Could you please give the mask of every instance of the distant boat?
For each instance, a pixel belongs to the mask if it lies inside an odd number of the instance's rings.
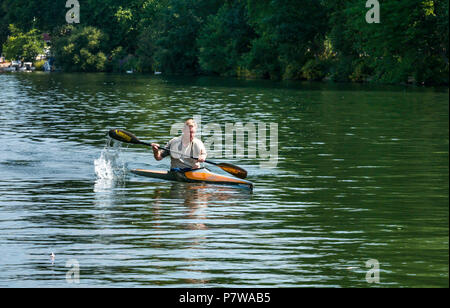
[[[27,69],[25,70],[30,72],[35,70],[35,68],[32,63],[33,62],[25,62],[24,61],[23,66]]]
[[[32,66],[32,62],[25,62],[24,61],[23,66],[19,67],[18,70],[20,72],[31,72],[35,70],[35,67]]]
[[[15,66],[12,66],[8,67],[2,69],[6,72],[14,72],[16,71],[16,67]]]

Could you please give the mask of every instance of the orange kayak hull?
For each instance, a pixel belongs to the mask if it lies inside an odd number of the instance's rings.
[[[195,182],[226,185],[236,185],[245,187],[253,189],[253,183],[249,181],[229,176],[214,173],[205,168],[201,168],[203,169],[199,169],[185,172],[163,171],[140,169],[131,170],[132,173],[142,176],[166,180],[185,182]]]

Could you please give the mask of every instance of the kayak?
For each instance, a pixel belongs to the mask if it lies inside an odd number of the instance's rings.
[[[249,181],[232,177],[227,176],[214,173],[209,170],[204,168],[194,170],[185,172],[166,171],[162,171],[141,169],[134,169],[130,171],[133,173],[142,176],[153,178],[166,180],[183,182],[200,183],[222,184],[231,185],[237,185],[248,188],[253,189],[253,183]]]

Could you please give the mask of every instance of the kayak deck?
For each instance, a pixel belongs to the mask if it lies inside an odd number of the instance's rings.
[[[134,169],[130,171],[133,173],[142,176],[153,178],[173,181],[188,182],[196,182],[217,184],[234,185],[244,186],[251,189],[253,188],[253,183],[249,181],[232,177],[227,176],[214,173],[205,168],[200,169],[184,172],[184,173],[172,171],[163,171],[140,169]]]

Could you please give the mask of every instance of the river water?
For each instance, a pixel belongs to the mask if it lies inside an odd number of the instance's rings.
[[[170,78],[154,76],[93,74],[1,74],[0,80],[0,287],[318,287],[448,287],[449,191],[449,155],[448,88],[417,88],[413,87],[255,81],[214,78]],[[144,141],[166,143],[172,136],[171,126],[194,116],[203,124],[214,123],[223,129],[227,123],[267,124],[267,139],[275,140],[276,156],[271,167],[263,164],[259,151],[255,157],[246,152],[240,157],[212,157],[213,161],[230,162],[246,169],[255,185],[253,192],[235,187],[169,182],[140,177],[129,172],[132,168],[168,169],[168,159],[156,163],[147,147],[110,142],[106,135],[110,128],[126,128]],[[276,123],[277,138],[269,134],[269,123]],[[221,169],[208,165],[212,171],[225,174]]]

